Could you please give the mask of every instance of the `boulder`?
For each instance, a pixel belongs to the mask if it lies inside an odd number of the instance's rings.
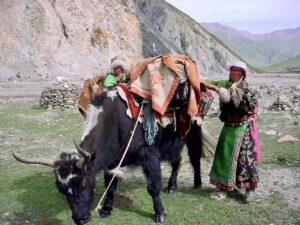
[[[284,136],[277,140],[279,141],[276,142],[280,143],[285,142],[294,142],[300,140],[290,135],[286,135]]]
[[[277,134],[277,132],[273,130],[267,130],[269,131],[266,131],[263,133],[271,136],[276,136]]]

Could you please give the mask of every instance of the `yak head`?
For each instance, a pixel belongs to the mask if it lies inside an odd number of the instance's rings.
[[[24,163],[31,164],[39,164],[54,167],[54,174],[56,179],[55,183],[57,188],[66,198],[72,211],[72,219],[76,224],[81,225],[86,223],[90,220],[92,216],[91,209],[93,201],[94,192],[95,186],[95,174],[88,172],[87,167],[88,163],[90,162],[91,156],[90,154],[78,146],[75,141],[75,145],[79,153],[62,153],[59,160],[41,159],[24,159],[20,157],[13,153],[13,155],[17,161]]]

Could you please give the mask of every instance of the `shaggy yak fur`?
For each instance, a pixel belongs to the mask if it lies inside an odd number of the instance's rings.
[[[116,93],[115,88],[102,94],[94,99],[90,107],[97,111],[95,126],[90,126],[89,130],[85,132],[83,139],[79,146],[76,146],[81,155],[75,154],[71,155],[65,154],[61,156],[61,160],[57,160],[54,165],[54,171],[56,178],[56,185],[59,191],[65,195],[72,211],[72,218],[76,224],[83,224],[89,221],[92,215],[91,210],[96,182],[95,177],[100,171],[107,171],[114,168],[119,162],[128,141],[133,122],[126,114],[127,105]],[[160,223],[164,222],[165,212],[160,196],[162,185],[161,169],[160,164],[161,160],[167,160],[172,167],[172,172],[168,184],[167,191],[172,192],[176,187],[176,181],[181,159],[181,150],[184,145],[187,144],[190,161],[194,169],[194,187],[200,187],[202,183],[200,173],[201,139],[201,127],[195,124],[192,125],[191,129],[185,138],[181,139],[178,133],[174,131],[173,125],[168,125],[165,129],[160,128],[156,136],[154,144],[149,145],[145,142],[143,126],[139,122],[125,158],[121,166],[132,165],[141,166],[147,180],[147,189],[149,194],[152,198],[155,215],[155,221]],[[111,214],[116,191],[119,183],[119,178],[115,177],[107,193],[103,206],[98,212],[102,218]],[[107,187],[112,177],[112,173],[104,172],[105,187]],[[89,152],[88,156],[82,153],[82,150]],[[84,155],[86,160],[82,160],[82,155]]]

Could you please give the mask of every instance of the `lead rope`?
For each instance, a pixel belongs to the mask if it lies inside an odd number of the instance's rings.
[[[138,118],[139,118],[141,113],[143,109],[144,104],[142,104],[135,122],[133,130],[131,131],[131,135],[129,140],[127,144],[127,146],[121,159],[115,171],[111,180],[102,196],[99,201],[96,207],[93,212],[92,217],[93,217],[96,211],[101,207],[101,203],[107,193],[107,192],[111,185],[116,175],[119,171],[119,169],[125,157],[128,150],[134,134],[138,123]]]

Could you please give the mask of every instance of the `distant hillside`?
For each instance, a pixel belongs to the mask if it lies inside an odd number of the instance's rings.
[[[262,34],[254,34],[244,31],[240,31],[233,28],[216,23],[202,23],[201,25],[211,33],[221,40],[230,48],[236,53],[240,56],[252,66],[260,68],[276,64],[294,57],[300,53],[300,27],[293,29],[288,29],[276,31],[270,33]]]
[[[265,68],[263,69],[267,72],[278,72],[287,73],[285,72],[294,73],[300,73],[300,55],[299,55],[295,57],[277,64]]]

